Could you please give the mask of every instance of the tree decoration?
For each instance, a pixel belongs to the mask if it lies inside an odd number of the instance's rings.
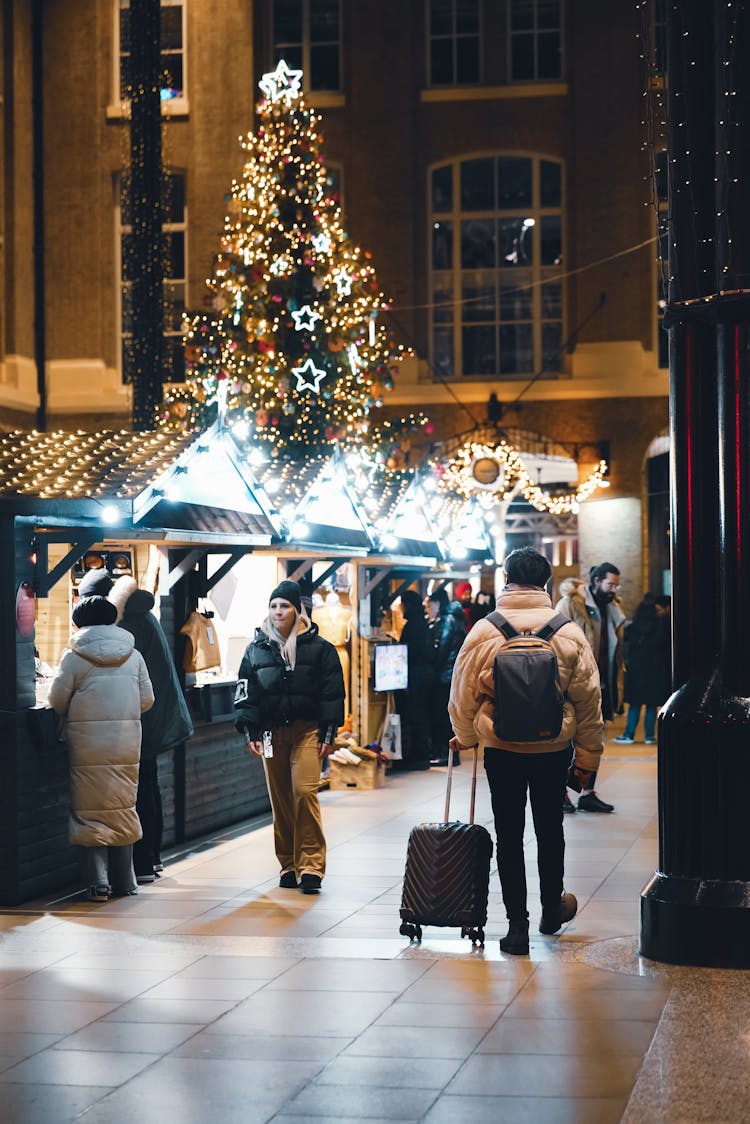
[[[467,499],[476,497],[483,507],[488,508],[501,501],[508,501],[519,494],[538,511],[546,511],[553,515],[560,515],[578,511],[579,506],[598,488],[609,487],[607,461],[600,460],[588,477],[573,491],[551,495],[532,479],[520,453],[503,438],[496,445],[468,442],[460,448],[447,464],[439,464],[434,467],[442,490],[457,492]]]
[[[226,386],[226,426],[240,425],[251,441],[268,443],[273,454],[308,454],[329,447],[332,441],[354,446],[369,440],[369,413],[392,387],[395,367],[408,350],[395,346],[381,316],[387,306],[368,255],[346,235],[321,154],[320,120],[300,95],[301,74],[282,62],[259,82],[265,96],[258,106],[258,130],[241,141],[245,159],[242,177],[231,185],[222,238],[208,285],[212,298],[212,311],[193,317],[185,329],[187,384],[170,389],[161,420],[168,426],[206,427],[216,416],[219,386]]]

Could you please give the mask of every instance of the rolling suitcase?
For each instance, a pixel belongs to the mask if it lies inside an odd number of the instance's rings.
[[[448,822],[452,779],[452,752],[449,757],[445,812],[445,822],[420,824],[412,829],[409,837],[400,915],[402,922],[399,933],[412,939],[421,940],[423,926],[456,927],[475,944],[484,945],[484,929],[487,919],[490,862],[493,849],[492,838],[484,827],[474,823],[474,815],[478,751],[475,746],[474,752],[469,823]]]

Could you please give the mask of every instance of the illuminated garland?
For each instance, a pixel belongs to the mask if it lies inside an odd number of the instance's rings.
[[[409,350],[395,346],[379,316],[387,307],[368,254],[348,239],[321,155],[319,118],[305,103],[299,91],[300,74],[281,63],[259,83],[267,97],[258,105],[259,127],[241,142],[246,157],[242,179],[232,184],[220,247],[208,285],[213,295],[213,313],[193,317],[185,334],[187,384],[170,388],[161,420],[168,428],[203,428],[216,417],[222,383],[226,389],[226,422],[243,436],[271,445],[272,452],[320,449],[335,441],[348,446],[368,439],[368,415],[393,385],[394,368]]]
[[[457,492],[465,498],[476,497],[485,508],[501,501],[508,501],[518,493],[537,510],[559,515],[574,512],[597,488],[610,487],[606,477],[608,466],[605,460],[600,460],[586,479],[574,491],[551,495],[532,479],[519,452],[504,440],[493,446],[473,442],[465,444],[445,466],[438,465],[435,470],[439,477],[441,488]]]

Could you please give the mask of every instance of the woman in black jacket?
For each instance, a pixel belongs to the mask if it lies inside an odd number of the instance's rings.
[[[655,730],[657,710],[667,699],[669,692],[668,672],[669,658],[669,627],[666,618],[660,615],[652,596],[648,594],[637,607],[632,620],[625,626],[623,638],[623,659],[625,667],[624,700],[630,704],[625,729],[622,735],[614,739],[617,744],[633,744],[641,709],[645,705],[644,732],[646,744],[656,744]]]
[[[421,770],[430,768],[430,714],[433,703],[432,692],[435,679],[434,661],[435,655],[432,637],[420,594],[413,590],[407,590],[400,596],[405,623],[398,642],[407,646],[408,676],[407,689],[398,693],[397,702],[402,721],[403,757],[402,768],[406,770]]]
[[[335,647],[319,636],[317,626],[302,612],[300,587],[295,581],[283,580],[269,596],[269,613],[246,650],[241,663],[235,698],[236,726],[244,735],[251,753],[263,757],[273,814],[275,851],[281,867],[280,887],[301,889],[303,893],[318,893],[325,873],[326,846],[318,797],[320,761],[329,755],[335,734],[344,717],[344,685],[341,665]],[[272,757],[263,748],[270,740]]]
[[[448,712],[448,707],[453,667],[467,633],[463,608],[459,601],[450,601],[444,588],[439,588],[429,595],[428,601],[432,622],[431,626],[435,653],[435,683],[433,703],[431,708],[432,724],[432,765],[442,766],[448,764],[449,743],[454,734]],[[460,765],[460,753],[453,752],[453,766]]]

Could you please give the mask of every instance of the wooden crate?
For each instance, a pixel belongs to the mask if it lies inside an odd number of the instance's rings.
[[[330,780],[329,787],[330,791],[349,790],[372,790],[383,786],[385,779],[385,766],[380,762],[373,759],[362,759],[359,765],[343,764],[334,760],[330,760]]]

